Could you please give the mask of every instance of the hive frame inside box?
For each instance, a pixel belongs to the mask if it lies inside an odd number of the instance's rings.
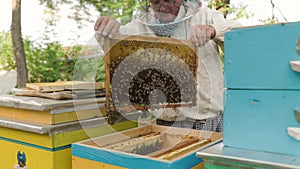
[[[73,169],[83,169],[84,167],[97,165],[98,166],[101,164],[104,168],[109,166],[109,167],[118,169],[125,168],[137,169],[142,167],[145,168],[168,168],[172,169],[183,168],[199,168],[202,164],[202,159],[196,157],[196,151],[208,147],[221,141],[222,139],[222,134],[220,133],[197,130],[153,125],[149,125],[147,126],[131,129],[116,133],[94,138],[90,140],[86,140],[72,144]],[[184,152],[178,156],[174,158],[169,160],[163,159],[159,159],[155,157],[151,157],[147,155],[143,155],[128,153],[121,151],[109,149],[101,146],[110,143],[114,143],[119,142],[127,138],[137,137],[146,133],[153,132],[153,131],[158,132],[177,135],[185,135],[198,137],[202,139],[209,139],[212,141],[210,143],[197,147],[195,147]],[[86,165],[82,165],[83,162]]]
[[[142,49],[159,48],[167,51],[173,53],[185,62],[186,65],[188,65],[194,77],[194,81],[195,87],[197,82],[198,55],[197,48],[190,41],[182,40],[178,40],[169,38],[161,37],[132,36],[119,35],[113,39],[104,39],[105,62],[106,82],[105,86],[106,90],[106,108],[107,112],[114,111],[117,109],[113,103],[111,92],[111,81],[112,79],[110,70],[111,66],[112,58],[116,58],[116,55],[120,55],[117,57],[122,57],[124,58],[130,54],[139,50]],[[157,107],[173,107],[192,106],[196,104],[196,100],[192,98],[191,102],[185,103],[169,103],[161,105],[154,105]],[[129,106],[120,106],[118,110],[130,110],[134,107],[134,110],[142,110],[149,109],[149,105],[142,106],[138,106],[134,105],[133,107]],[[128,43],[129,45],[124,47],[123,43]],[[196,96],[196,92],[192,93]]]

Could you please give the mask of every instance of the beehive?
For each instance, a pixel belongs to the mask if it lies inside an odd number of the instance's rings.
[[[125,110],[121,108],[147,109],[152,106],[167,106],[171,107],[178,106],[183,106],[195,104],[196,98],[196,87],[198,60],[196,49],[194,45],[190,41],[186,41],[159,37],[133,36],[118,36],[116,39],[106,40],[105,44],[106,80],[106,107],[109,112],[117,108],[120,111]]]
[[[294,23],[267,25],[234,29],[225,35],[225,59],[224,63],[225,71],[225,86],[227,89],[225,93],[224,124],[224,144],[230,147],[241,148],[253,150],[287,154],[300,156],[300,141],[290,135],[287,129],[291,127],[299,128],[300,126],[294,114],[299,111],[300,101],[300,73],[295,70],[290,64],[300,60],[297,50],[296,44],[300,36],[300,22],[294,22]]]
[[[0,96],[0,168],[12,168],[18,163],[16,154],[20,151],[25,153],[27,161],[25,166],[31,169],[72,169],[71,152],[71,144],[75,142],[125,129],[136,127],[136,123],[129,121],[120,122],[113,125],[108,125],[106,121],[106,117],[102,117],[100,109],[104,107],[103,98],[97,98],[93,100],[91,98],[74,100],[67,100],[59,101],[33,97],[10,96]]]
[[[72,144],[72,161],[73,169],[79,169],[92,168],[96,167],[100,169],[111,168],[120,169],[124,168],[137,169],[143,168],[144,169],[162,168],[175,169],[198,169],[203,168],[202,159],[196,157],[196,151],[214,144],[222,140],[222,134],[218,133],[205,131],[171,127],[151,125],[140,127],[91,139]]]

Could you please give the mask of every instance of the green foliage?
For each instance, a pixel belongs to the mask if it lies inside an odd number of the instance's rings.
[[[105,67],[104,56],[100,49],[98,47],[92,46],[84,46],[84,47],[81,51],[81,57],[78,58],[73,72],[73,80],[86,81],[97,81],[97,82],[101,81],[105,81]]]
[[[98,81],[96,82],[103,81],[101,82],[105,81],[105,66],[103,58],[96,56],[97,57],[87,58],[83,57],[83,58],[78,59],[76,63],[73,76],[73,80],[86,81]]]
[[[49,9],[54,10],[58,9],[62,4],[67,4],[71,6],[71,9],[73,9],[73,13],[71,13],[69,17],[74,19],[80,23],[83,21],[87,21],[91,22],[93,21],[90,19],[91,15],[94,19],[96,13],[91,13],[91,8],[93,8],[97,11],[103,16],[110,16],[121,20],[121,24],[125,24],[129,22],[134,16],[134,15],[138,14],[142,11],[143,11],[146,6],[146,0],[104,0],[106,1],[100,0],[79,0],[75,1],[63,0],[39,0],[41,4],[45,4]]]
[[[14,54],[12,45],[12,41],[11,37],[10,32],[0,32],[0,70],[11,70],[16,68]]]
[[[80,3],[82,5],[86,4],[94,6],[98,12],[99,11],[103,16],[110,16],[121,20],[121,24],[125,24],[129,22],[135,14],[137,14],[144,9],[146,2],[146,0],[134,0],[136,1],[130,0],[108,0],[104,1],[86,0],[81,0]]]
[[[72,47],[71,51],[63,48],[62,45],[56,42],[48,43],[40,43],[36,47],[33,42],[27,39],[24,42],[24,48],[26,57],[28,73],[29,73],[29,82],[51,82],[59,80],[68,80],[72,78],[72,73],[76,59],[76,54],[81,48],[77,46]],[[9,70],[16,69],[10,32],[2,32],[0,35],[0,46],[1,44],[0,53],[0,64],[3,70]],[[69,56],[75,56],[73,57]]]
[[[103,15],[107,15],[121,19],[121,24],[125,24],[131,20],[134,15],[137,15],[143,11],[146,6],[146,0],[95,0],[79,0],[75,1],[63,0],[39,0],[41,4],[45,4],[50,9],[45,11],[51,16],[45,21],[49,24],[45,29],[45,34],[43,38],[40,42],[34,42],[27,39],[24,40],[26,58],[29,77],[29,82],[52,82],[60,80],[64,80],[105,81],[105,68],[103,56],[100,53],[96,48],[84,46],[74,46],[66,48],[62,46],[59,42],[51,42],[49,37],[54,37],[55,33],[51,26],[55,26],[59,16],[56,16],[55,10],[63,4],[71,5],[74,12],[71,17],[80,23],[84,20],[92,21],[91,16],[95,17],[95,13],[91,13],[91,6],[93,7]],[[11,37],[9,32],[2,32],[0,35],[0,69],[10,70],[11,69],[15,69],[15,61],[12,46]],[[246,11],[246,6],[240,6],[236,7],[226,8],[227,12],[232,14],[236,14],[236,18],[246,17],[250,17]]]
[[[25,50],[27,61],[27,65],[29,76],[29,82],[54,82],[60,80],[72,80],[72,74],[76,60],[77,56],[77,52],[82,48],[79,46],[74,46],[69,49],[63,48],[62,45],[57,42],[53,42],[39,45],[35,47],[32,42],[26,39],[25,44]]]
[[[247,5],[242,5],[241,3],[235,6],[230,4],[225,3],[221,0],[218,0],[214,5],[216,6],[217,10],[221,10],[221,12],[225,12],[227,15],[231,15],[235,17],[231,18],[234,20],[245,17],[245,18],[249,18],[253,16],[254,15],[246,11]],[[207,6],[211,8],[213,4],[212,5],[212,0]]]
[[[63,47],[59,42],[53,42],[42,44],[36,46],[32,41],[26,40],[25,43],[25,47],[29,77],[29,82],[45,82],[66,81],[73,80],[96,81],[105,81],[105,73],[104,62],[103,57],[91,57],[87,56],[81,51],[85,50],[89,50],[90,53],[93,49],[85,46],[81,46]]]
[[[224,0],[218,0],[214,2],[212,1],[209,2],[208,7],[212,8],[212,6],[216,6],[217,11],[218,10],[223,8],[223,9],[227,10],[229,8],[229,4],[228,3],[223,1]]]
[[[234,16],[233,19],[235,20],[240,18],[244,18],[244,17],[248,19],[248,18],[253,17],[253,13],[251,13],[247,12],[247,5],[243,5],[239,4],[240,5],[230,7],[229,9],[228,7],[228,14],[230,14]]]
[[[105,75],[104,63],[103,59],[96,58],[82,59],[77,59],[85,56],[82,50],[86,52],[93,52],[94,49],[88,48],[84,46],[79,46],[77,45],[69,47],[63,47],[61,43],[51,40],[57,36],[54,28],[59,18],[55,12],[54,8],[49,8],[44,11],[49,15],[46,19],[47,25],[44,29],[44,35],[40,39],[33,41],[27,38],[23,41],[27,65],[28,75],[28,82],[52,82],[60,80],[72,80],[75,78],[74,74],[76,70],[80,70],[81,74],[82,72],[85,78],[81,80],[92,79],[104,81]],[[11,70],[16,69],[14,56],[13,52],[12,43],[10,32],[2,32],[0,35],[0,69]],[[50,6],[56,4],[50,3]]]

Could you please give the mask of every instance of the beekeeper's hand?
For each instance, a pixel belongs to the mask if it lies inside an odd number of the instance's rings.
[[[198,24],[200,25],[195,25],[191,26],[190,31],[190,39],[194,44],[195,46],[200,47],[204,46],[207,42],[215,37],[216,33],[216,32],[213,26],[203,25],[202,25]]]
[[[120,27],[120,23],[115,19],[111,17],[107,16],[100,16],[95,23],[94,28],[97,34],[101,36],[111,38],[115,37],[116,33],[118,32]]]

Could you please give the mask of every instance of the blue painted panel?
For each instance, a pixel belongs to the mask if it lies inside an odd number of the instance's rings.
[[[299,57],[296,51],[296,42],[300,35],[300,22],[294,22],[294,23],[270,25],[234,29],[231,31],[225,34],[225,50],[224,56],[225,78],[225,87],[233,89],[300,89],[300,73],[294,72],[290,67],[289,62],[295,60],[300,60],[300,55]]]
[[[112,151],[108,151],[105,149],[98,149],[78,144],[72,144],[72,156],[76,156],[82,158],[94,161],[100,162],[117,166],[126,168],[135,169],[186,169],[191,168],[198,164],[202,162],[201,158],[196,157],[196,153],[193,153],[184,157],[173,162],[162,161],[151,159],[145,156],[139,156],[135,155],[135,156],[125,153],[114,152]]]
[[[231,147],[263,151],[293,155],[300,155],[300,142],[288,135],[287,130],[288,127],[300,127],[300,124],[297,123],[294,117],[294,109],[300,110],[300,90],[227,90],[225,94],[224,123],[223,138],[224,145]]]

